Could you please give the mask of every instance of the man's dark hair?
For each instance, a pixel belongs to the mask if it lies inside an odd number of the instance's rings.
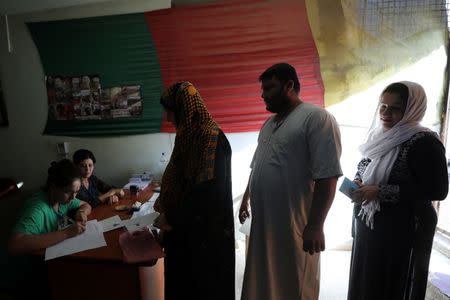
[[[299,93],[300,89],[300,83],[295,68],[289,64],[285,63],[278,63],[273,65],[264,71],[259,77],[260,82],[264,80],[272,79],[274,77],[284,83],[286,83],[291,80],[292,80],[294,84],[293,88],[296,93]]]

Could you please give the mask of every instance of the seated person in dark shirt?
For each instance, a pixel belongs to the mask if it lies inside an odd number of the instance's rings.
[[[91,151],[84,149],[78,149],[73,155],[73,162],[79,167],[81,174],[81,187],[77,197],[78,198],[87,202],[93,207],[95,207],[102,203],[106,203],[110,204],[118,202],[119,197],[124,197],[124,191],[121,189],[115,188],[105,183],[94,175],[93,176],[94,166],[96,161],[95,157]]]

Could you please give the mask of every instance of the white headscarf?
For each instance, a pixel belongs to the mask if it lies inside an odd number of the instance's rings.
[[[376,184],[386,184],[388,180],[393,165],[399,153],[400,145],[417,133],[431,130],[418,124],[425,116],[427,98],[424,90],[422,86],[416,83],[407,81],[402,81],[401,83],[407,86],[409,91],[406,109],[402,119],[390,129],[386,131],[383,130],[378,111],[375,114],[371,127],[368,132],[367,141],[359,147],[361,154],[371,160],[362,177],[363,184],[367,185]],[[378,199],[376,199],[363,206],[358,216],[362,216],[362,219],[366,221],[366,225],[374,229],[374,216],[377,211],[380,211],[380,204]]]

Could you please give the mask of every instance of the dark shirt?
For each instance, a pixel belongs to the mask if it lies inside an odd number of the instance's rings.
[[[89,188],[87,189],[82,185],[76,197],[81,200],[88,202],[92,207],[95,207],[102,203],[99,198],[99,196],[107,192],[111,189],[114,188],[102,181],[94,175],[92,175],[88,178],[89,184]]]

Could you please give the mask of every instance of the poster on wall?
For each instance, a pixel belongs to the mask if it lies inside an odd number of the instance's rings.
[[[134,117],[142,115],[142,104],[141,89],[140,85],[132,86],[115,87],[102,89],[99,75],[83,75],[74,77],[64,76],[46,76],[46,81],[48,101],[48,118],[51,120],[57,120],[61,121],[68,120],[97,120],[118,118],[125,117]]]

